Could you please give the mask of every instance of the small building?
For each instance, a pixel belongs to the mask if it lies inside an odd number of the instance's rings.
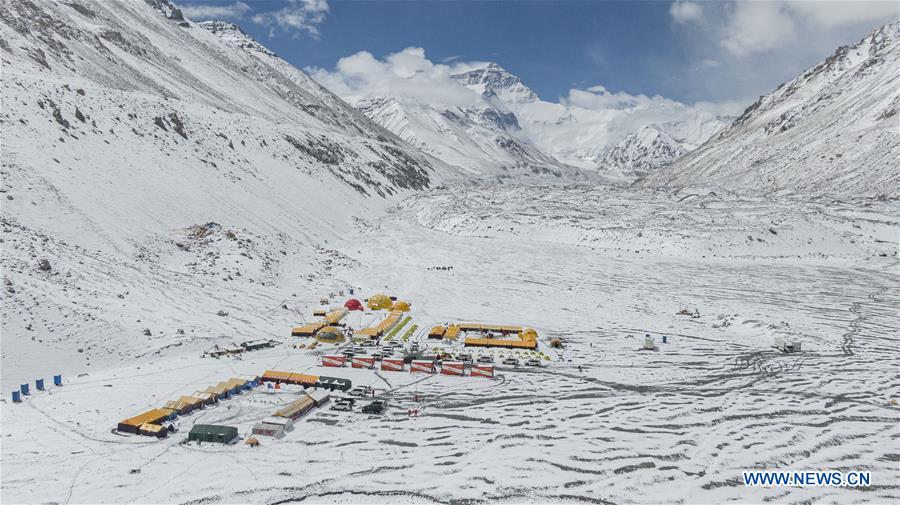
[[[272,370],[268,370],[264,372],[261,378],[261,381],[264,382],[287,383],[291,375],[291,372],[276,371]]]
[[[259,436],[267,436],[271,437],[276,438],[280,437],[284,435],[284,430],[283,426],[278,425],[274,424],[262,423],[257,423],[252,428],[252,434]]]
[[[145,423],[140,426],[139,431],[140,435],[148,436],[152,436],[158,438],[165,438],[168,434],[169,429],[159,424]]]
[[[195,391],[192,396],[202,401],[204,405],[212,405],[218,403],[218,397],[216,394],[206,391]]]
[[[325,315],[325,321],[330,325],[338,325],[342,319],[344,319],[349,312],[347,308],[338,308],[340,309],[335,309],[329,312]]]
[[[331,391],[337,390],[346,392],[352,388],[352,381],[348,379],[339,378],[323,376],[320,376],[316,385],[317,388],[327,389]]]
[[[446,329],[444,326],[439,325],[431,328],[428,334],[427,338],[430,339],[439,339],[437,340],[443,339]]]
[[[170,409],[176,411],[180,415],[185,415],[193,411],[196,407],[191,403],[186,402],[179,400],[173,400],[165,403],[163,407],[166,409]]]
[[[281,427],[285,432],[289,430],[293,427],[293,421],[290,417],[286,417],[271,416],[266,418],[261,421],[262,424],[268,424],[277,425]]]
[[[310,410],[315,407],[315,402],[308,396],[304,395],[303,397],[286,405],[274,413],[273,416],[280,417],[284,417],[292,419],[297,419]]]
[[[204,424],[198,424],[193,426],[189,433],[188,438],[189,441],[211,442],[227,444],[238,438],[238,432],[236,427],[231,426]]]
[[[296,385],[300,385],[306,387],[311,387],[316,385],[318,381],[319,377],[318,376],[303,374],[291,373],[286,381],[287,383]]]
[[[324,317],[327,313],[325,309],[314,309],[312,313],[313,317]]]
[[[318,322],[310,323],[293,328],[291,334],[292,336],[296,336],[307,337],[314,336],[319,330],[328,324],[323,321]]]
[[[170,413],[169,409],[153,409],[137,416],[126,419],[118,423],[117,430],[121,432],[138,434],[141,426],[145,424],[158,424],[167,419]]]
[[[246,351],[253,351],[266,348],[273,347],[275,343],[273,341],[265,339],[259,339],[257,340],[253,340],[240,343],[240,347],[241,347]]]
[[[182,396],[177,399],[178,401],[186,403],[190,406],[190,411],[196,410],[202,408],[204,405],[204,401],[201,399],[194,396]]]
[[[328,391],[318,389],[314,389],[306,393],[312,398],[315,403],[317,407],[320,407],[329,401],[330,395]]]

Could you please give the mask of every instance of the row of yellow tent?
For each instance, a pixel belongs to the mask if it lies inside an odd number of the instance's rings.
[[[334,330],[334,326],[339,325],[349,312],[346,308],[337,308],[325,313],[318,312],[314,312],[314,315],[322,314],[324,320],[305,324],[297,327],[292,328],[291,336],[301,336],[305,337],[314,336],[325,329]]]
[[[498,325],[475,323],[456,323],[447,325],[439,325],[432,327],[428,334],[428,338],[455,340],[461,331],[465,332],[498,333],[505,336],[516,335],[519,339],[505,338],[501,339],[491,338],[481,338],[467,337],[464,341],[466,346],[500,347],[536,349],[538,336],[536,329],[513,325]]]
[[[380,337],[397,325],[401,319],[404,311],[398,310],[392,310],[384,320],[374,326],[365,328],[357,332],[356,335],[369,337],[370,338]]]
[[[162,426],[161,422],[189,413],[206,405],[214,404],[221,399],[227,398],[243,390],[249,389],[258,385],[258,378],[254,377],[249,379],[243,378],[233,378],[227,381],[221,382],[202,391],[197,391],[190,395],[181,396],[177,399],[166,402],[162,408],[153,409],[118,423],[117,430],[123,432],[162,437],[167,434],[166,428]]]

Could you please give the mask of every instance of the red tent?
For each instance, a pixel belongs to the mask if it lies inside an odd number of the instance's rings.
[[[352,298],[345,303],[345,308],[351,311],[357,310],[361,311],[365,309],[364,308],[361,302],[358,299]]]

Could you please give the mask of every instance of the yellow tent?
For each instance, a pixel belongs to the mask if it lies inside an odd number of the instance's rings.
[[[410,305],[408,302],[402,301],[398,301],[393,304],[393,305],[392,309],[395,310],[399,311],[406,312],[410,311]]]
[[[538,336],[537,331],[532,328],[526,328],[519,334],[519,338],[524,341],[533,341],[537,340]]]
[[[381,294],[376,294],[368,299],[367,302],[368,307],[372,310],[380,310],[389,309],[393,306],[393,302],[387,295]]]

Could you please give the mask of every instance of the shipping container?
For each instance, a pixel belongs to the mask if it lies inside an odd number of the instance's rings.
[[[464,362],[443,361],[441,365],[441,374],[446,375],[455,375],[460,376],[464,375]]]
[[[404,367],[404,360],[401,358],[383,358],[381,362],[381,370],[386,371],[402,371]]]
[[[322,359],[322,365],[328,367],[343,367],[346,362],[346,356],[342,355],[325,355]]]
[[[375,357],[353,357],[351,363],[353,368],[365,368],[370,369],[374,368],[375,362]]]
[[[494,366],[489,364],[478,364],[471,368],[471,376],[476,377],[485,377],[492,378],[494,375]]]
[[[411,363],[410,372],[418,372],[435,373],[435,365],[434,361],[422,360],[412,360]]]

